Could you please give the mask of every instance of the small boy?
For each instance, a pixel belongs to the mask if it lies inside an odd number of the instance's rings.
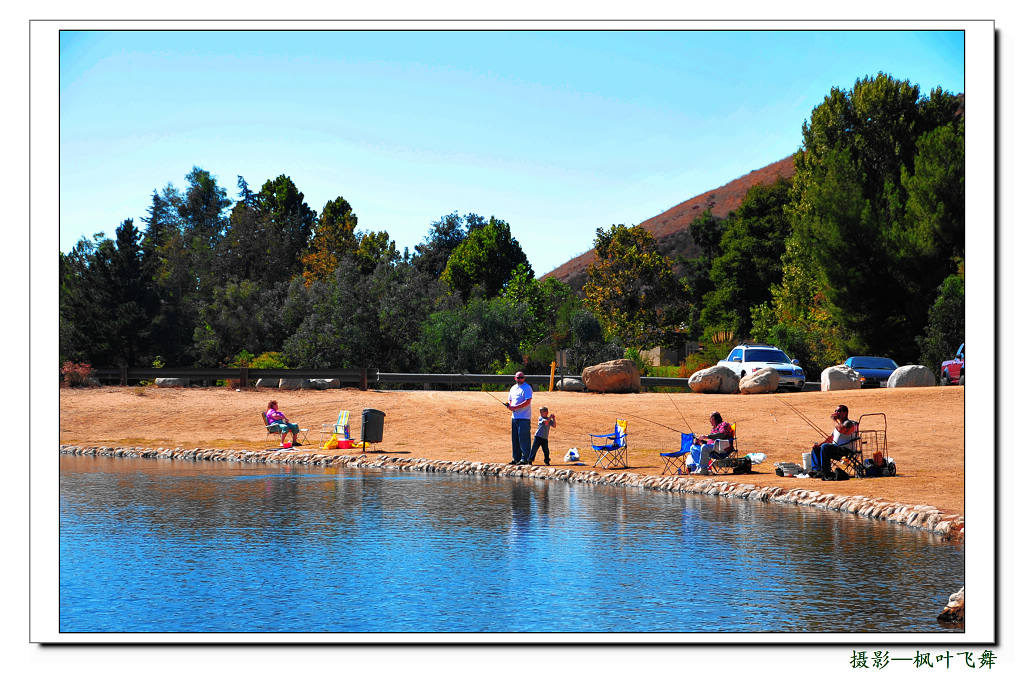
[[[554,414],[549,415],[547,407],[541,407],[539,413],[538,424],[531,450],[530,456],[528,462],[532,465],[536,454],[539,448],[542,448],[544,453],[544,465],[550,465],[548,438],[549,429],[555,427],[556,423]]]

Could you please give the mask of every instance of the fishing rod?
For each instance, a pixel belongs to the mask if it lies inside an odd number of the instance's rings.
[[[619,414],[625,415],[629,417],[632,417],[646,421],[656,425],[667,429],[676,433],[684,433],[679,430],[669,426],[641,416],[629,413],[622,411],[618,411]]]
[[[489,392],[482,392],[484,393],[496,401],[497,401],[503,405],[503,406],[508,407],[508,403],[494,396]]]
[[[691,433],[695,433],[684,416],[682,412],[672,398],[671,394],[668,394],[670,401],[676,409],[687,428]]]
[[[822,438],[827,438],[829,435],[803,413],[787,402],[780,399],[777,399],[781,404],[789,408],[809,426],[817,432]]]

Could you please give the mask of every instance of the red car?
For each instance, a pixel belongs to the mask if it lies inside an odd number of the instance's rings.
[[[965,345],[961,344],[954,358],[943,362],[940,369],[940,385],[959,384],[963,384],[964,380],[964,371]]]

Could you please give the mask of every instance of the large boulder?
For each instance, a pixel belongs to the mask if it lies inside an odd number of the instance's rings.
[[[938,617],[938,621],[950,624],[960,624],[964,622],[965,610],[965,589],[963,586],[960,590],[950,596],[947,605]]]
[[[897,368],[890,376],[887,383],[887,387],[891,388],[904,387],[927,387],[936,386],[936,377],[932,370],[924,366],[918,365],[908,365]]]
[[[778,390],[779,382],[780,378],[778,372],[772,368],[762,368],[740,379],[739,384],[739,391],[743,394],[755,394],[772,393]]]
[[[821,372],[821,391],[832,391],[858,389],[862,386],[857,372],[851,367],[844,365],[830,366]]]
[[[566,377],[556,382],[556,389],[561,391],[580,392],[584,391],[586,389],[586,385],[580,380]]]
[[[336,388],[340,388],[341,384],[340,379],[336,378],[311,378],[302,381],[302,389],[316,389],[318,390]]]
[[[279,379],[258,378],[255,385],[258,388],[277,388],[279,384]]]
[[[688,384],[691,390],[697,393],[713,393],[728,394],[737,393],[739,386],[739,377],[728,367],[716,365],[693,373],[689,379]]]
[[[188,380],[184,378],[155,378],[155,385],[158,387],[183,387],[188,386]]]
[[[295,390],[302,388],[303,380],[300,378],[281,378],[278,382],[278,389]]]
[[[581,377],[588,391],[603,393],[624,393],[639,392],[641,388],[639,371],[633,361],[626,359],[617,359],[584,368]]]

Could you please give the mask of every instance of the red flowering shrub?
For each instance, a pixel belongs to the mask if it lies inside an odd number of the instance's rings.
[[[78,363],[71,361],[67,361],[62,364],[60,371],[63,385],[74,387],[88,386],[88,381],[92,375],[93,370],[91,364],[84,362]]]

